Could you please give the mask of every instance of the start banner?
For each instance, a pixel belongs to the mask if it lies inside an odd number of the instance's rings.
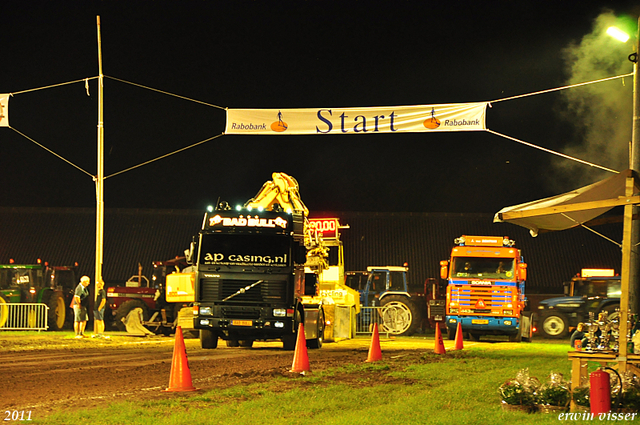
[[[359,134],[382,133],[459,131],[473,131],[486,130],[485,119],[487,102],[475,103],[406,106],[355,108],[315,108],[293,109],[227,109],[227,117],[225,134],[255,134],[259,135],[312,134]]]
[[[0,127],[9,127],[8,110],[8,105],[10,94],[0,94]]]

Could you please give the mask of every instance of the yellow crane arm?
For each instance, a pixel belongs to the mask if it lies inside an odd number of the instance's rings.
[[[297,212],[302,212],[306,218],[310,212],[302,201],[299,194],[299,187],[297,181],[293,177],[281,172],[274,172],[272,175],[272,180],[265,183],[257,194],[251,199],[245,203],[245,207],[257,208],[261,207],[267,210],[271,210],[274,204],[278,204],[285,210],[289,210]]]

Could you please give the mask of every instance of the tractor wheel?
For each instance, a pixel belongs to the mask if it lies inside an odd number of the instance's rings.
[[[395,335],[401,336],[413,334],[421,323],[420,315],[414,303],[405,297],[392,295],[385,297],[381,302],[381,308],[382,324],[386,332]]]
[[[553,313],[543,317],[541,326],[542,334],[547,337],[556,339],[563,338],[567,336],[569,330],[568,321],[565,315],[561,313]]]
[[[65,301],[63,295],[59,292],[51,292],[48,298],[45,302],[49,308],[48,315],[48,320],[49,330],[54,331],[59,331],[63,330],[65,324],[66,318],[67,309]]]
[[[136,300],[129,300],[124,302],[120,305],[116,311],[115,318],[115,324],[119,331],[126,331],[126,327],[123,321],[128,315],[130,312],[136,308],[141,308],[143,313],[143,321],[149,321],[149,312],[147,306],[142,301]]]
[[[202,349],[216,349],[218,345],[218,335],[212,331],[207,329],[201,329],[199,332],[200,344]]]
[[[313,349],[317,349],[321,348],[323,344],[324,334],[324,328],[325,322],[323,309],[320,309],[317,325],[317,338],[313,339],[307,341],[307,347]]]
[[[608,317],[608,320],[611,321],[618,320],[619,318],[619,311],[615,310],[620,308],[618,304],[614,304],[608,306],[604,308],[601,312],[606,312]]]
[[[9,311],[8,302],[1,294],[0,296],[0,328],[2,328],[5,324],[8,318]]]

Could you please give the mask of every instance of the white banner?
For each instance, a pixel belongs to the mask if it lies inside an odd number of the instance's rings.
[[[8,106],[8,105],[10,94],[0,94],[0,127],[9,127]]]
[[[357,134],[411,132],[474,131],[485,130],[485,116],[488,103],[475,103],[405,106],[358,108],[315,108],[293,109],[228,109],[225,134],[250,134],[267,135],[290,134]]]

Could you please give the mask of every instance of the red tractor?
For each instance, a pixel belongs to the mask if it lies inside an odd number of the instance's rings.
[[[152,262],[153,272],[150,280],[142,274],[142,266],[139,265],[139,273],[128,279],[124,286],[110,287],[106,288],[107,296],[107,307],[105,313],[105,325],[123,331],[128,331],[125,321],[136,308],[141,310],[140,324],[153,333],[168,335],[174,331],[180,310],[184,307],[184,303],[170,303],[166,301],[165,287],[166,283],[166,275],[179,270],[187,265],[184,257],[177,257],[173,260]]]

